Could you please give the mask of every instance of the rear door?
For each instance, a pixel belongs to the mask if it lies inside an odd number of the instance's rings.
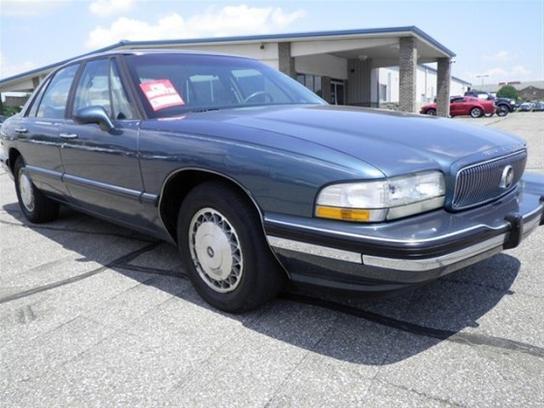
[[[61,69],[41,88],[28,111],[15,125],[15,131],[18,137],[17,146],[25,162],[27,168],[35,185],[42,190],[63,199],[67,197],[67,191],[62,181],[63,168],[60,153],[60,147],[64,141],[61,136],[62,128],[66,122],[66,109],[69,93],[79,68],[79,64],[74,64]]]
[[[65,173],[64,179],[74,204],[86,209],[123,222],[133,224],[141,210],[141,203],[143,188],[138,156],[138,143],[139,121],[133,106],[129,101],[126,90],[122,82],[115,58],[103,58],[86,62],[79,77],[70,108],[71,115],[79,109],[91,106],[101,106],[107,112],[115,126],[110,132],[103,130],[96,124],[79,124],[70,119],[63,128],[64,141],[61,152]]]

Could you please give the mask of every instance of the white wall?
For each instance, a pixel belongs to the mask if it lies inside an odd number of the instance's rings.
[[[419,106],[425,103],[432,102],[436,98],[437,92],[437,73],[433,70],[427,69],[423,66],[417,66],[417,73],[416,96],[416,101]],[[387,85],[387,96],[385,102],[395,103],[399,103],[399,76],[398,67],[378,68],[379,73],[378,78],[379,84],[383,84]],[[450,95],[462,95],[466,92],[468,85],[456,79],[452,78],[450,84]],[[383,98],[380,94],[381,101],[384,102]]]
[[[274,68],[278,69],[278,43],[255,43],[237,44],[205,44],[185,46],[183,45],[177,45],[163,48],[181,49],[186,50],[193,50],[207,52],[216,52],[234,55],[244,56],[260,60],[262,62]]]
[[[461,83],[458,81],[452,80],[450,86],[450,94],[451,96],[462,95],[467,91],[468,86],[465,84]]]

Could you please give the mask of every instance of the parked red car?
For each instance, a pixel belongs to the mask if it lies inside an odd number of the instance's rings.
[[[452,117],[462,115],[469,115],[474,118],[478,118],[486,114],[491,114],[495,113],[496,107],[493,100],[483,100],[478,98],[467,96],[457,96],[450,99],[450,116]],[[422,105],[420,112],[423,114],[436,115],[437,109],[436,103]]]

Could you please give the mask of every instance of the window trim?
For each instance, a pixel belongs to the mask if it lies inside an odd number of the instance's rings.
[[[126,96],[127,100],[131,107],[133,115],[133,119],[111,119],[117,121],[135,121],[142,120],[143,116],[140,107],[131,93],[131,89],[130,85],[127,81],[125,76],[126,74],[122,67],[122,60],[121,55],[113,55],[111,58],[111,62],[110,71],[112,66],[116,69],[120,81]],[[112,91],[111,84],[111,70],[110,73],[110,92]],[[113,96],[112,99],[112,110],[114,105],[113,104]]]
[[[114,57],[117,62],[117,66],[120,78],[123,85],[127,93],[127,97],[132,105],[134,109],[134,113],[135,117],[131,120],[144,120],[149,118],[140,98],[138,96],[137,90],[134,83],[131,78],[128,66],[124,57],[124,55],[115,55]]]

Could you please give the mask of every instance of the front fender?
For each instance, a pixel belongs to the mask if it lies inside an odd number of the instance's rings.
[[[200,169],[222,175],[234,181],[250,194],[264,213],[272,212],[298,216],[309,217],[313,216],[313,205],[317,193],[323,185],[336,181],[384,177],[381,172],[351,157],[335,151],[322,151],[326,148],[318,146],[308,146],[308,154],[288,150],[284,148],[219,137],[183,134],[160,131],[151,131],[147,130],[140,135],[140,160],[146,193],[159,195],[161,189],[170,174],[187,169]]]

